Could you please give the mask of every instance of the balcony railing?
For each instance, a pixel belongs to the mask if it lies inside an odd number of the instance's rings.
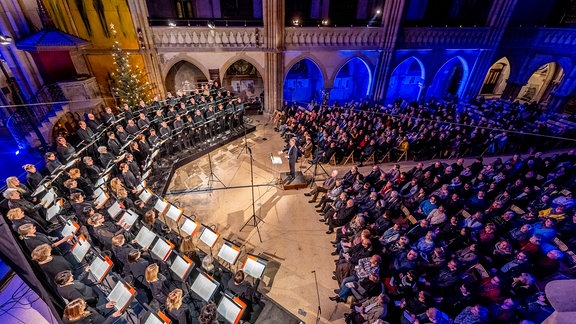
[[[381,28],[361,27],[338,27],[334,28],[302,27],[290,27],[285,29],[285,49],[323,48],[340,49],[378,49],[381,43],[383,36],[383,31]]]
[[[227,49],[225,48],[236,49],[240,48],[247,50],[260,47],[263,41],[262,29],[254,27],[220,27],[216,28],[202,27],[153,27],[154,41],[157,48],[162,49],[173,49],[177,50],[192,49]]]
[[[442,27],[422,28],[413,27],[409,28],[404,28],[400,31],[399,40],[399,48],[476,48],[484,46],[483,45],[489,28],[481,27]]]
[[[504,48],[522,48],[538,50],[555,51],[570,53],[573,53],[576,49],[576,30],[572,29],[560,28],[532,27],[519,27],[515,28],[510,28],[506,30],[501,43]]]

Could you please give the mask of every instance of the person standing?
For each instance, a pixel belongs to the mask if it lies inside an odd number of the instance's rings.
[[[288,179],[291,181],[295,178],[295,167],[298,156],[298,149],[296,146],[296,142],[294,138],[289,139],[289,146],[287,154],[287,158],[289,163],[290,171]]]

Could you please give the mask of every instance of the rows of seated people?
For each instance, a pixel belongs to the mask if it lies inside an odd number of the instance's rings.
[[[558,272],[565,272],[573,263],[560,249],[555,240],[566,241],[570,248],[575,248],[576,202],[571,193],[576,187],[576,155],[572,152],[544,158],[540,152],[523,159],[516,155],[505,162],[498,158],[492,163],[484,163],[480,157],[468,166],[460,159],[452,164],[436,162],[426,167],[421,163],[406,171],[397,164],[384,171],[376,164],[369,174],[364,175],[354,166],[340,178],[337,169],[321,184],[306,194],[328,228],[326,234],[336,234],[333,241],[335,261],[334,277],[339,286],[331,300],[343,302],[353,296],[356,302],[346,320],[352,323],[372,323],[378,319],[392,323],[418,320],[422,323],[446,323],[449,317],[457,323],[516,323],[523,319],[537,324],[553,312],[539,284]]]
[[[90,268],[85,260],[80,262],[71,253],[73,245],[82,234],[98,254],[109,257],[113,262],[113,273],[135,287],[137,291],[136,300],[156,310],[163,310],[174,323],[213,323],[219,318],[213,303],[203,304],[191,296],[188,286],[181,280],[174,279],[166,263],[153,256],[148,250],[135,244],[135,236],[143,226],[176,245],[176,250],[222,282],[222,287],[240,297],[251,309],[258,294],[244,278],[244,273],[240,271],[233,275],[221,267],[215,266],[213,258],[196,247],[191,236],[184,237],[160,220],[152,200],[146,203],[139,199],[141,176],[149,159],[148,155],[160,145],[153,139],[155,127],[160,135],[166,125],[166,118],[173,118],[173,127],[178,130],[178,119],[211,112],[210,104],[203,112],[201,105],[196,105],[194,100],[211,102],[207,95],[220,91],[205,89],[189,97],[168,97],[162,109],[156,101],[147,106],[142,103],[140,108],[131,108],[125,105],[121,115],[104,115],[102,120],[96,120],[93,114],[88,114],[86,122],[81,122],[78,134],[83,141],[76,150],[62,137],[58,138],[56,152],[46,153],[46,172],[42,173],[31,163],[23,166],[27,174],[26,182],[20,182],[16,176],[6,179],[8,189],[3,192],[9,207],[6,217],[14,232],[21,239],[22,247],[46,277],[45,281],[67,302],[62,319],[67,323],[121,323],[126,321],[126,311],[114,309],[114,302],[108,302],[106,296],[107,288],[88,275]],[[122,219],[114,219],[106,211],[112,201],[119,202],[122,207],[137,214],[139,220],[130,226]],[[52,190],[62,208],[57,217],[47,217],[46,203],[34,193]],[[225,98],[233,111],[225,116],[232,120],[228,127],[222,126],[221,131],[230,130],[242,125],[242,112]],[[71,219],[81,226],[76,234],[62,236],[62,226]],[[92,142],[98,142],[99,157],[94,159],[86,148]],[[107,204],[100,205],[95,199],[103,190],[110,199]],[[163,116],[161,120],[147,121],[145,112]],[[205,131],[201,140],[208,141],[210,125],[199,124]],[[174,104],[182,106],[173,117]],[[140,109],[139,118],[129,112]],[[116,128],[116,132],[106,131],[106,127]],[[249,320],[251,312],[244,312]],[[111,170],[105,179],[106,169]],[[133,125],[139,129],[132,132]],[[107,108],[107,114],[111,114],[111,109]],[[144,138],[146,132],[151,135]]]
[[[576,247],[576,201],[571,194],[576,188],[576,156],[574,152],[546,157],[532,148],[530,155],[524,159],[517,155],[505,161],[500,158],[485,164],[481,156],[468,166],[462,158],[451,164],[436,162],[426,167],[421,163],[407,171],[396,164],[386,171],[375,165],[369,175],[360,174],[356,165],[340,178],[337,169],[321,184],[308,193],[320,216],[319,221],[327,225],[327,234],[335,234],[333,255],[337,257],[333,274],[339,286],[331,300],[342,302],[350,299],[354,301],[346,319],[350,323],[402,322],[447,323],[450,318],[456,323],[520,322],[539,323],[554,311],[542,290],[543,284],[556,274],[571,275],[575,257],[570,249]],[[351,155],[358,161],[365,161],[374,153],[376,162],[387,156],[391,161],[409,147],[415,159],[425,159],[487,153],[495,154],[526,149],[534,143],[505,130],[518,130],[547,134],[547,129],[526,129],[526,123],[538,118],[537,106],[512,104],[503,111],[501,102],[489,105],[480,120],[470,110],[457,113],[455,104],[430,102],[424,106],[393,107],[389,109],[347,106],[343,107],[309,106],[308,111],[286,104],[275,113],[275,128],[285,137],[298,139],[301,153],[313,163],[327,163],[334,157],[338,162]]]
[[[546,124],[531,126],[542,111],[534,105],[521,105],[517,103],[495,102],[482,107],[482,116],[468,106],[461,106],[452,102],[436,102],[432,101],[423,105],[411,104],[406,106],[397,103],[393,106],[387,107],[376,105],[345,105],[345,107],[309,104],[308,109],[300,109],[294,104],[286,103],[276,111],[274,122],[277,131],[288,136],[297,136],[306,158],[315,162],[329,162],[333,156],[336,164],[352,154],[356,161],[362,162],[372,157],[375,161],[396,160],[404,151],[416,160],[425,160],[437,158],[499,154],[510,152],[524,152],[531,146],[541,149],[558,145],[559,141],[545,138],[523,135],[516,132],[522,132],[540,135],[554,135],[552,131],[546,128]],[[310,143],[305,142],[305,137],[311,137]]]

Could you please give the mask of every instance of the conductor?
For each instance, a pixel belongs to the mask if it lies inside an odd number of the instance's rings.
[[[287,154],[287,158],[289,163],[290,171],[290,173],[288,179],[290,181],[294,180],[295,176],[295,167],[298,155],[298,150],[296,146],[296,142],[294,138],[289,139],[289,146]]]

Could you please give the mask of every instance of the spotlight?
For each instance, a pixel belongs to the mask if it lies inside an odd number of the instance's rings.
[[[15,155],[19,155],[20,154],[20,150],[17,150],[15,153]]]
[[[172,27],[176,27],[176,23],[172,21],[169,21],[168,24],[168,26]]]
[[[208,20],[207,25],[210,29],[214,29],[215,27],[215,23],[213,21],[209,21]]]
[[[298,18],[294,18],[292,21],[292,24],[295,26],[299,26],[300,22]]]
[[[323,26],[327,26],[329,24],[329,20],[327,19],[323,19],[322,22],[321,22]]]
[[[12,37],[3,35],[0,35],[0,45],[8,45],[12,43]]]
[[[376,12],[377,15],[381,14],[381,10],[379,9],[377,9]]]

